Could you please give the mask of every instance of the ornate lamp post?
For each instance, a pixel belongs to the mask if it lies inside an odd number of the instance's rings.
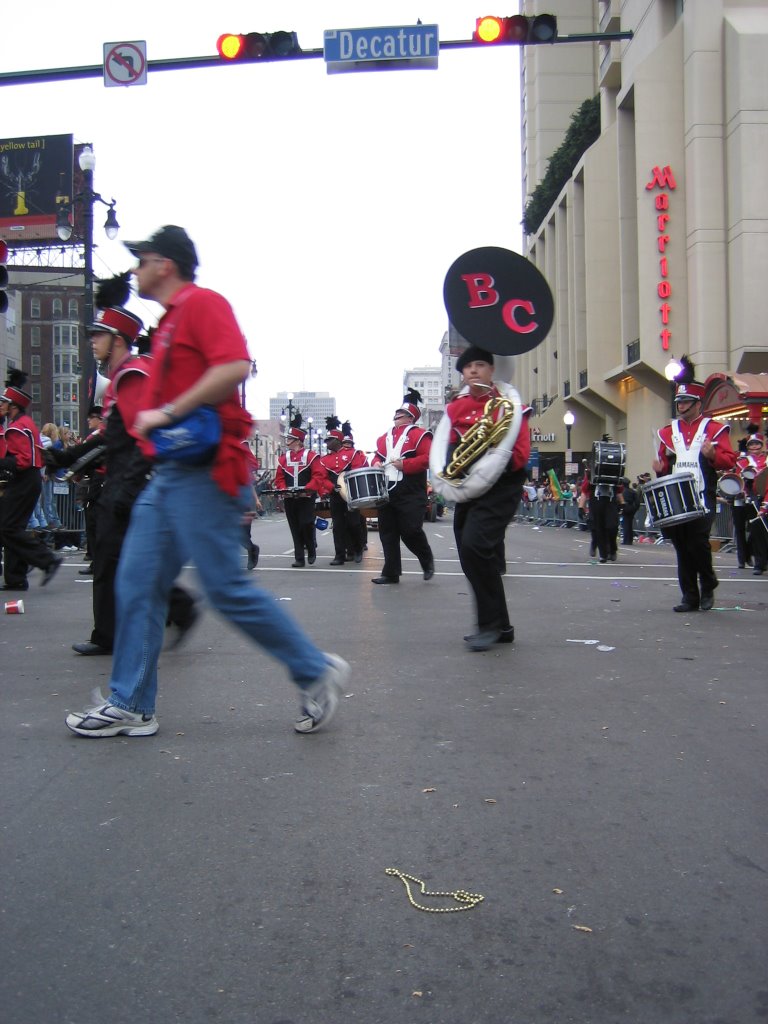
[[[286,407],[282,407],[280,418],[283,424],[285,424],[289,427],[292,419],[293,419],[294,408],[293,403],[294,393],[290,392],[287,395],[287,414],[286,411]]]
[[[119,226],[115,212],[116,200],[107,201],[93,189],[95,157],[91,146],[84,146],[78,158],[78,163],[83,173],[84,183],[83,190],[72,198],[72,203],[61,203],[58,208],[56,227],[58,237],[63,241],[69,241],[73,233],[72,213],[75,203],[81,203],[83,207],[84,286],[84,325],[86,329],[94,321],[93,290],[93,247],[94,206],[97,202],[109,207],[104,227],[106,236],[111,240],[117,237]]]
[[[307,418],[308,433],[309,437],[308,449],[311,451],[313,448],[313,423],[314,421],[312,415]]]

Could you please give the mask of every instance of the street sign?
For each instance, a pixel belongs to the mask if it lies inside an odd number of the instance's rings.
[[[107,87],[141,85],[147,84],[147,72],[146,41],[141,41],[130,42],[108,43],[103,44],[103,68],[104,84]]]
[[[325,30],[323,54],[328,73],[390,69],[437,68],[439,51],[439,33],[437,25],[420,25],[355,29]]]

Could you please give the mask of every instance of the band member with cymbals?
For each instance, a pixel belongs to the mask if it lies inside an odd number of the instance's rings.
[[[368,463],[364,453],[355,450],[353,445],[345,444],[344,428],[351,432],[351,428],[348,422],[342,426],[337,416],[326,417],[326,430],[325,445],[328,452],[321,459],[332,488],[329,497],[334,545],[334,558],[329,564],[336,566],[345,564],[347,548],[352,549],[355,563],[360,563],[363,557],[361,524],[361,512],[357,509],[350,509],[339,491],[338,484],[339,474],[346,470],[352,470],[366,467]]]
[[[468,649],[477,652],[489,650],[495,643],[513,643],[515,630],[510,623],[503,582],[505,563],[505,532],[521,500],[530,453],[530,435],[525,418],[514,444],[509,461],[489,488],[472,500],[457,502],[454,513],[454,533],[461,566],[472,588],[476,605],[477,631],[464,637]],[[447,405],[446,414],[451,424],[449,453],[454,450],[468,430],[483,418],[489,400],[502,398],[501,390],[494,382],[494,355],[478,346],[471,345],[457,358],[456,369],[461,373],[464,385],[456,399]],[[524,405],[523,416],[527,417],[533,410]],[[502,410],[491,414],[498,417]]]
[[[678,576],[682,599],[672,610],[681,613],[712,610],[718,580],[714,571],[709,536],[715,513],[717,473],[733,469],[737,456],[730,444],[729,427],[702,415],[704,385],[695,380],[695,367],[684,355],[681,360],[682,369],[675,379],[677,383],[674,402],[679,417],[658,431],[659,448],[652,466],[658,477],[679,473],[693,473],[698,491],[707,510],[705,516],[662,528],[662,534],[673,543],[677,556]]]
[[[329,493],[331,486],[319,455],[306,448],[304,444],[306,433],[301,427],[302,415],[298,412],[291,421],[286,437],[286,452],[279,456],[275,478],[275,489],[286,492],[284,496],[286,515],[294,545],[294,561],[291,567],[305,567],[305,557],[311,566],[316,560],[315,498]],[[301,489],[301,494],[290,494],[292,489]]]
[[[758,424],[749,424],[747,428],[748,434],[745,445],[745,451],[737,460],[737,468],[742,475],[744,483],[746,502],[740,509],[746,513],[749,547],[753,562],[753,575],[761,575],[765,573],[768,561],[768,523],[765,517],[765,482],[768,477],[765,435],[761,433]],[[734,507],[734,522],[736,519],[736,511]],[[744,566],[740,559],[740,567]]]
[[[400,542],[404,544],[417,558],[422,568],[424,581],[429,581],[434,575],[434,558],[423,527],[427,498],[427,476],[432,433],[416,425],[421,414],[419,409],[420,393],[409,388],[401,406],[396,409],[392,428],[378,438],[372,464],[382,466],[386,477],[389,502],[378,509],[379,533],[384,554],[384,564],[381,575],[372,579],[373,584],[385,585],[398,584],[402,571]]]
[[[0,467],[7,479],[0,504],[0,547],[4,547],[4,584],[0,589],[8,591],[24,591],[28,589],[27,573],[30,564],[44,571],[41,586],[49,583],[61,565],[62,558],[52,553],[42,539],[27,529],[27,525],[40,495],[42,487],[42,445],[38,428],[26,411],[32,401],[32,394],[22,389],[28,378],[23,371],[15,368],[9,370],[9,376],[0,398],[0,419],[6,420],[0,459]]]

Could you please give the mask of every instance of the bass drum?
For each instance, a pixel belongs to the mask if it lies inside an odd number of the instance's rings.
[[[384,471],[378,466],[343,471],[339,474],[337,482],[341,496],[351,509],[377,508],[388,503],[388,496]]]
[[[592,483],[619,484],[625,473],[626,457],[625,445],[621,443],[601,441],[593,442],[592,451]]]

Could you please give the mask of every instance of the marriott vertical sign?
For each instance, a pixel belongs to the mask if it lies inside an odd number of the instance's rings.
[[[657,296],[661,301],[659,311],[662,328],[659,335],[663,350],[669,350],[672,333],[670,328],[672,305],[668,300],[672,297],[672,287],[669,279],[669,258],[667,253],[670,243],[669,224],[671,220],[669,191],[676,189],[676,182],[670,166],[666,166],[662,169],[656,166],[652,170],[652,177],[645,187],[649,191],[656,191],[654,199],[656,212],[657,248],[659,256],[658,271]]]

